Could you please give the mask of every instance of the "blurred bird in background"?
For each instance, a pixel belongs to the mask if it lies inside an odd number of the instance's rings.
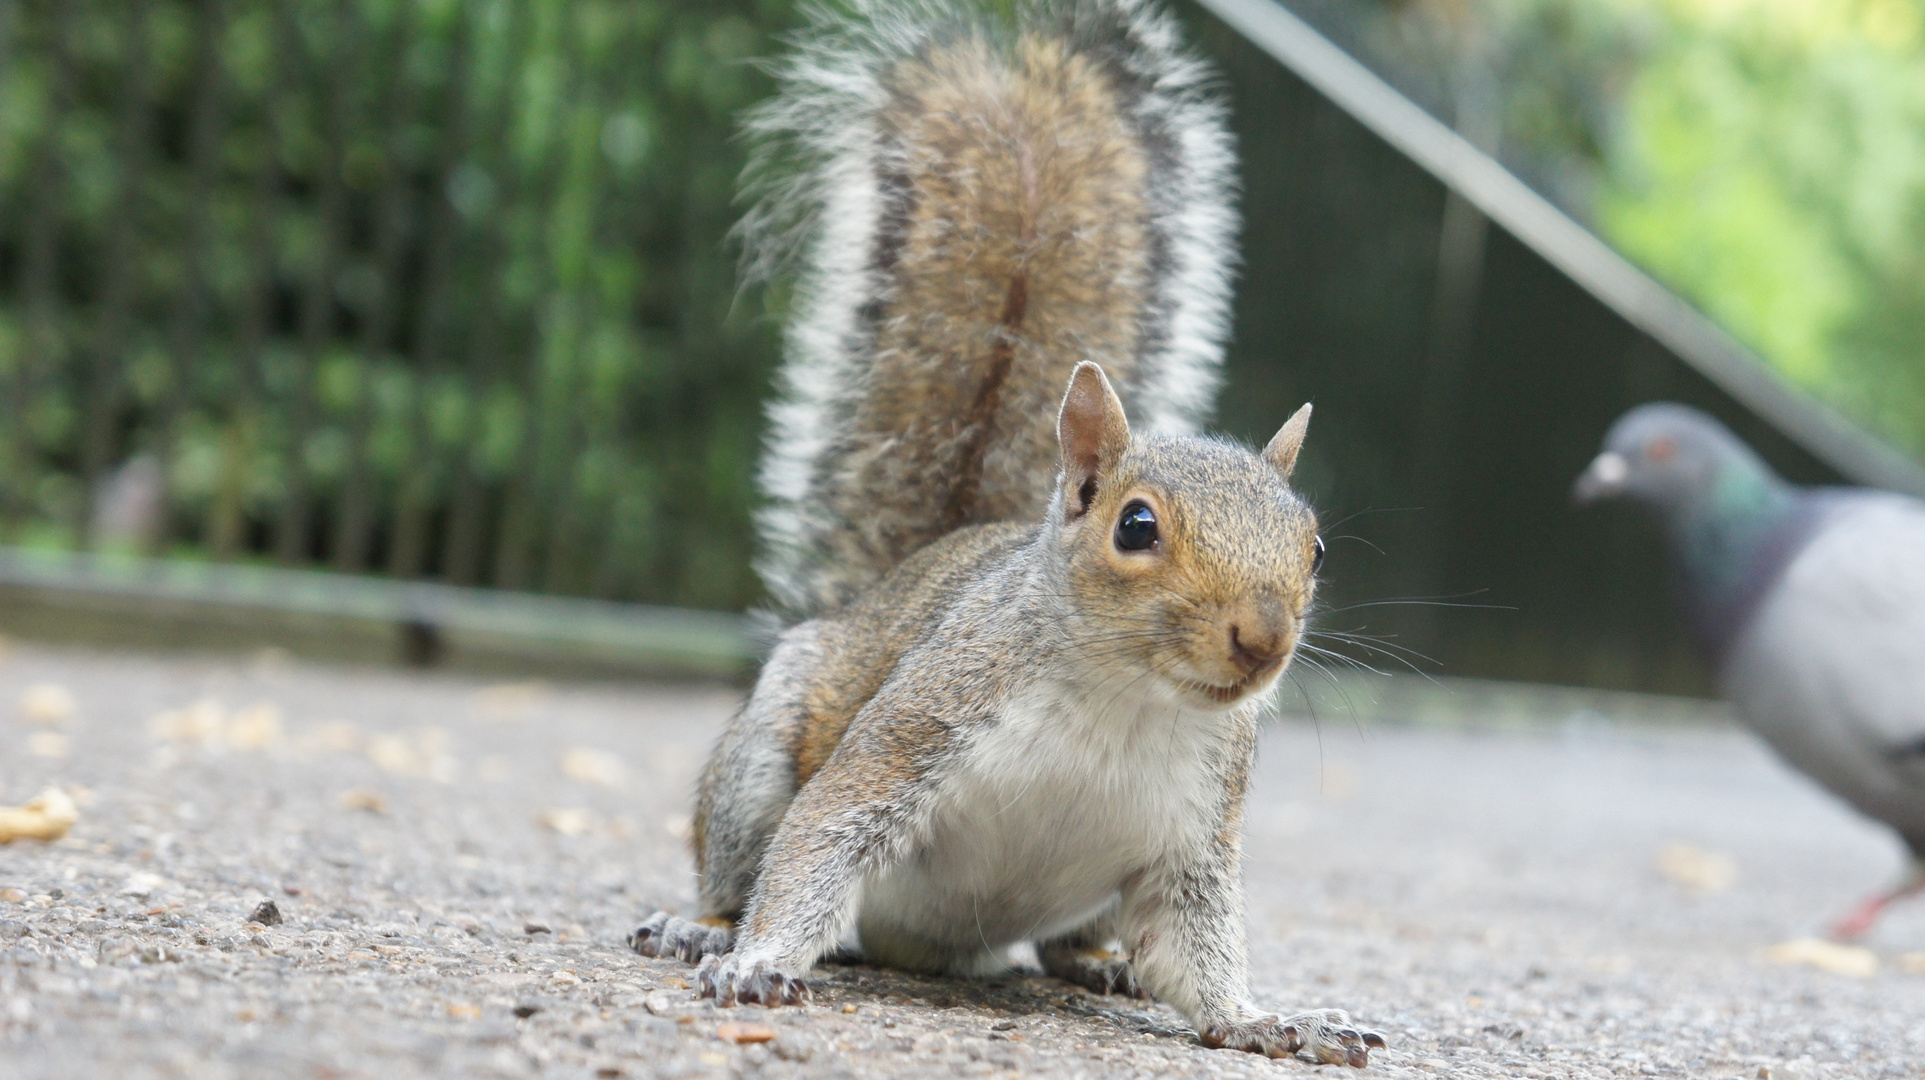
[[[152,548],[160,536],[165,510],[165,486],[162,468],[154,455],[143,452],[132,457],[109,475],[96,493],[90,527],[92,546],[97,550],[143,553]]]
[[[1832,930],[1841,941],[1863,936],[1890,902],[1925,891],[1925,502],[1869,489],[1803,488],[1787,483],[1715,418],[1679,404],[1653,403],[1630,410],[1611,427],[1601,453],[1578,480],[1573,495],[1579,504],[1624,497],[1650,511],[1666,531],[1676,585],[1694,635],[1719,673],[1722,689],[1746,723],[1788,761],[1863,813],[1895,828],[1910,850],[1911,866],[1900,884],[1867,900]]]

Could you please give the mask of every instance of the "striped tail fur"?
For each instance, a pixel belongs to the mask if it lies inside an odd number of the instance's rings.
[[[1154,432],[1187,433],[1208,418],[1217,386],[1235,262],[1234,148],[1208,67],[1182,48],[1175,20],[1138,0],[1017,0],[1014,18],[959,0],[854,0],[818,9],[777,70],[780,92],[747,119],[754,150],[745,188],[754,201],[740,228],[750,280],[794,274],[796,283],[761,474],[760,572],[773,599],[791,617],[833,611],[924,545],[965,524],[1041,519],[1060,463],[1054,420],[1071,371],[1083,359],[1102,364],[1136,424]]]

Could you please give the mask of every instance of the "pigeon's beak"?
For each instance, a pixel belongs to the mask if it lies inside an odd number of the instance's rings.
[[[1590,505],[1602,499],[1614,497],[1622,493],[1629,473],[1629,465],[1624,456],[1615,452],[1607,451],[1598,455],[1576,482],[1572,492],[1573,502],[1580,506]]]

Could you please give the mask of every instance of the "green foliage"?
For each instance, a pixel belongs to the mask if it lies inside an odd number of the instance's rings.
[[[1799,384],[1918,456],[1925,457],[1925,119],[1925,12],[1911,0],[1811,0],[1798,4],[1667,4],[1667,33],[1628,91],[1623,129],[1597,209],[1606,234],[1655,273],[1678,286]]]
[[[746,551],[752,464],[776,332],[737,297],[727,236],[741,149],[731,137],[736,112],[768,89],[752,58],[790,18],[779,0],[116,0],[20,0],[0,6],[0,511],[0,535],[17,542],[79,543],[93,497],[121,461],[150,453],[168,477],[165,546],[221,558],[275,555],[287,561],[698,606],[740,607],[756,597]]]
[[[1323,15],[1407,90],[1462,128],[1468,70],[1496,84],[1500,156],[1668,285],[1683,293],[1797,384],[1916,456],[1925,458],[1925,182],[1925,1],[1899,0],[1386,0],[1377,6],[1334,8]]]

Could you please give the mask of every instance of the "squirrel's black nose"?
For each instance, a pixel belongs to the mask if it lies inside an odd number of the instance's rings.
[[[1269,630],[1245,635],[1241,625],[1233,624],[1230,628],[1229,638],[1233,660],[1247,672],[1254,672],[1277,659],[1284,650],[1284,639],[1282,634]]]

